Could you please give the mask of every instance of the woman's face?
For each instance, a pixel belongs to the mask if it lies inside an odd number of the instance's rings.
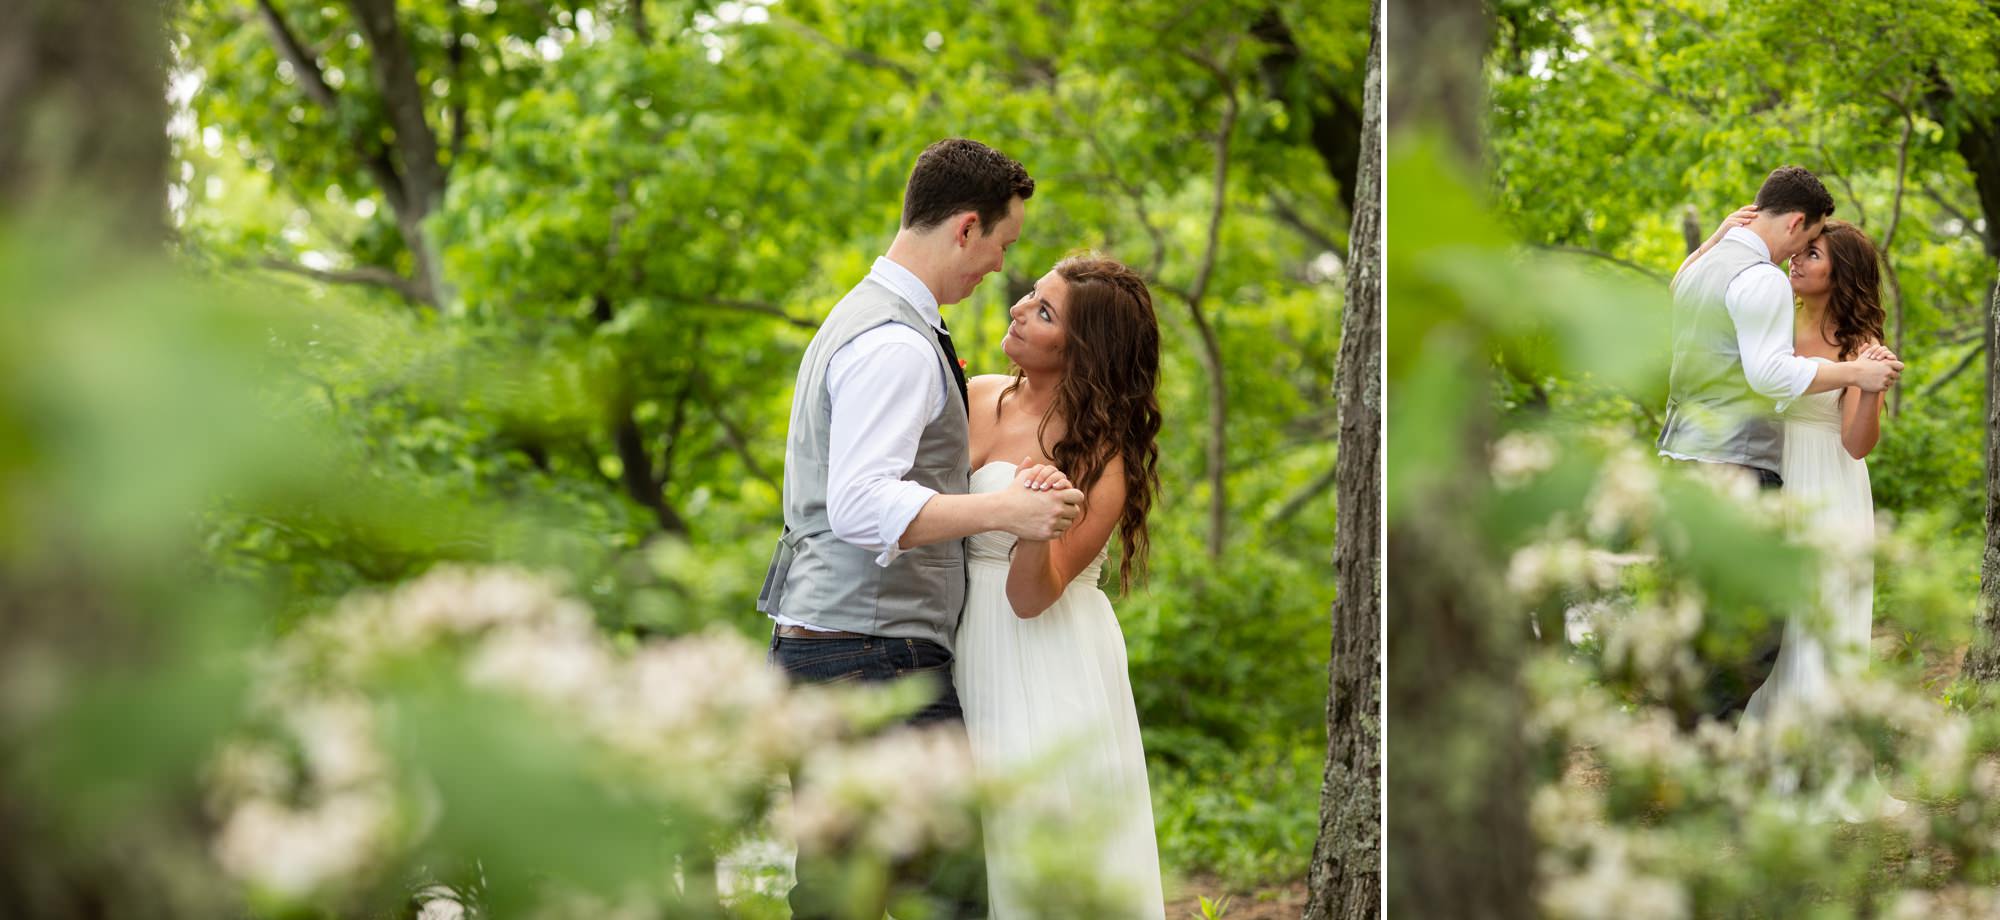
[[[1069,287],[1065,279],[1052,270],[1037,281],[1031,291],[1009,309],[1010,324],[1002,345],[1004,353],[1026,372],[1058,370],[1063,366],[1065,347],[1065,317]]]
[[[1824,236],[1819,236],[1810,241],[1805,249],[1790,260],[1790,278],[1793,291],[1797,296],[1808,297],[1823,295],[1831,289],[1831,265]]]

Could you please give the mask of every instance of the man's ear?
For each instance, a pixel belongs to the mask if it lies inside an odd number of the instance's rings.
[[[978,212],[966,212],[958,219],[954,237],[955,241],[963,245],[969,244],[971,237],[979,222]]]

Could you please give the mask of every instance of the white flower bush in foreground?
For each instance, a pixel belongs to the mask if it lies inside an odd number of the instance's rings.
[[[256,656],[261,665],[252,697],[259,734],[232,742],[214,756],[207,772],[208,805],[218,824],[212,852],[219,865],[264,903],[301,904],[340,898],[402,876],[439,819],[440,797],[420,763],[400,763],[389,740],[403,714],[397,690],[415,678],[509,701],[567,731],[548,744],[577,744],[607,795],[656,812],[663,826],[701,826],[721,849],[789,814],[784,831],[858,857],[889,859],[970,841],[980,792],[959,730],[880,729],[911,699],[908,691],[791,687],[755,644],[722,632],[621,646],[602,635],[589,608],[562,595],[554,579],[514,569],[442,569],[395,590],[356,596]],[[685,854],[658,867],[670,894],[699,890],[686,877],[704,868]],[[781,777],[796,769],[806,778],[807,791],[790,810],[779,808]],[[427,888],[420,915],[439,918],[466,908],[458,900]],[[552,909],[602,901],[558,887],[545,901]]]
[[[1709,915],[1951,917],[2000,916],[1993,872],[2000,871],[2000,763],[1979,748],[1981,713],[1957,710],[1910,678],[1849,663],[1822,704],[1728,726],[1705,718],[1687,731],[1669,703],[1703,677],[1694,643],[1708,625],[1705,587],[1673,560],[1687,551],[1663,495],[1664,465],[1629,443],[1612,437],[1596,446],[1604,458],[1579,510],[1558,513],[1534,539],[1512,550],[1504,584],[1519,610],[1555,610],[1588,623],[1586,643],[1547,637],[1524,671],[1531,702],[1526,737],[1549,765],[1530,805],[1531,826],[1540,843],[1540,899],[1547,916],[1575,920],[1675,920]],[[1501,491],[1528,487],[1536,476],[1560,466],[1552,441],[1544,435],[1510,435],[1495,447],[1493,479]],[[1761,520],[1786,515],[1783,496],[1758,491],[1747,478],[1697,469],[1710,495]],[[1899,578],[1936,561],[1886,526],[1879,552]]]

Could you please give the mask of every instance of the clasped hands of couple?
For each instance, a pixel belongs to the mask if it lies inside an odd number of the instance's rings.
[[[1012,486],[1003,493],[1008,499],[1008,509],[1002,529],[1023,540],[1050,541],[1060,538],[1081,514],[1084,495],[1060,469],[1050,464],[1035,464],[1032,457],[1024,457],[1014,477]]]

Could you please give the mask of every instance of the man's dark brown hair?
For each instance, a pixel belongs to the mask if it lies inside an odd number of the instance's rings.
[[[1810,171],[1798,166],[1783,166],[1772,172],[1760,188],[1755,200],[1760,213],[1775,215],[1795,213],[1804,213],[1809,225],[1820,221],[1831,215],[1835,209],[1833,199],[1821,181]]]
[[[919,155],[907,183],[901,225],[905,229],[928,230],[957,213],[975,211],[982,225],[982,236],[991,234],[996,226],[1007,217],[1011,198],[1030,199],[1036,184],[1020,163],[992,148],[970,139],[954,138],[934,142]]]

